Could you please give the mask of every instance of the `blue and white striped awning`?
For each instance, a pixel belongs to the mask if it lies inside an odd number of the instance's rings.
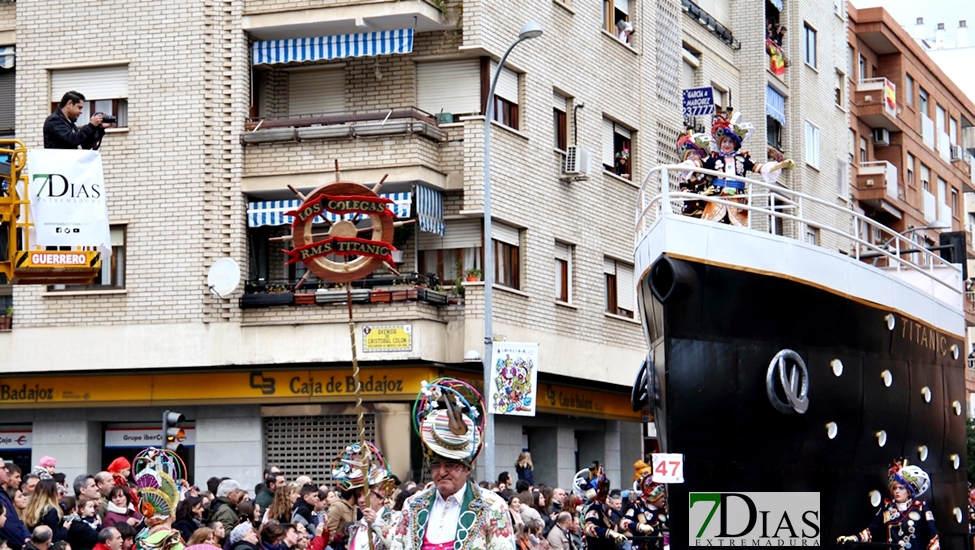
[[[413,28],[386,31],[343,35],[263,41],[252,43],[252,57],[253,65],[286,63],[293,62],[305,62],[345,58],[412,53],[414,34]]]
[[[0,68],[7,69],[11,69],[15,67],[15,46],[2,46],[0,49]]]
[[[771,86],[767,86],[766,103],[766,114],[779,122],[783,127],[786,126],[785,107],[785,98],[773,88]]]
[[[267,226],[273,226],[290,225],[293,221],[293,217],[285,214],[300,207],[302,201],[295,199],[291,200],[249,202],[247,212],[248,226],[252,228]],[[409,218],[411,214],[412,193],[408,192],[398,193],[381,194],[380,196],[395,201],[388,207],[398,218]],[[326,212],[326,216],[329,222],[336,222],[342,219],[350,220],[355,217],[355,214],[342,215]],[[326,223],[322,216],[314,218],[313,223],[320,224]],[[365,219],[364,214],[359,220]]]
[[[416,206],[419,228],[424,231],[442,236],[446,235],[445,234],[443,194],[439,191],[416,185],[417,206]]]

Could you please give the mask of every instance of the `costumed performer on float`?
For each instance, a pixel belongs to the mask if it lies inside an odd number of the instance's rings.
[[[430,463],[435,487],[412,495],[404,504],[402,518],[394,533],[392,550],[515,550],[515,540],[510,526],[507,505],[499,495],[481,488],[470,477],[473,463],[483,446],[484,402],[477,390],[463,381],[447,378],[441,378],[429,383],[424,381],[414,406],[414,426],[424,447],[425,454]]]
[[[390,511],[384,506],[393,489],[392,474],[383,456],[371,442],[365,441],[365,448],[358,443],[347,446],[335,461],[332,471],[332,479],[342,491],[356,491],[357,507],[363,516],[350,528],[348,550],[386,550],[388,546],[387,539],[391,532]],[[363,473],[364,467],[368,462],[368,494],[365,486]],[[371,530],[371,545],[367,530]]]
[[[653,482],[653,471],[643,471],[640,478],[635,484],[634,490],[631,494],[631,504],[621,521],[621,528],[636,536],[644,536],[661,535],[665,537],[664,543],[665,547],[669,542],[666,532],[668,532],[666,509],[666,493],[664,484]],[[638,542],[633,544],[633,548],[640,548],[657,547],[643,542]]]
[[[677,142],[677,151],[683,164],[696,167],[702,167],[705,160],[710,157],[710,152],[714,147],[714,139],[706,133],[694,133],[689,129],[685,134],[681,135]],[[712,176],[695,172],[688,171],[680,173],[679,186],[680,191],[705,195],[717,194],[717,190],[711,185]],[[701,218],[706,205],[706,201],[685,199],[681,214],[697,218]]]
[[[583,470],[576,474],[573,487],[587,487],[585,494],[588,501],[584,506],[582,514],[583,520],[583,530],[587,550],[616,550],[618,543],[627,542],[626,536],[618,530],[618,526],[613,520],[607,500],[610,489],[610,481],[605,475],[603,466],[596,462],[586,475]]]
[[[891,500],[885,500],[874,519],[867,528],[855,535],[837,537],[837,543],[854,542],[869,542],[890,543],[915,550],[940,550],[939,538],[932,510],[927,503],[919,498],[930,487],[930,479],[927,473],[915,465],[906,465],[904,457],[893,461],[888,471],[888,484]]]
[[[754,131],[753,124],[740,122],[740,112],[730,116],[730,111],[718,113],[714,118],[711,133],[718,147],[703,163],[703,168],[723,173],[728,177],[722,178],[714,178],[711,183],[716,193],[723,199],[744,204],[748,200],[744,197],[733,197],[744,192],[745,183],[731,178],[737,177],[744,178],[748,172],[760,173],[768,185],[776,182],[783,168],[790,168],[794,165],[793,161],[788,159],[782,162],[754,163],[747,152],[739,152],[743,143]],[[748,211],[709,201],[702,215],[702,219],[732,224],[738,226],[748,226]]]
[[[185,477],[186,468],[181,458],[174,452],[162,449],[148,448],[139,453],[132,461],[139,500],[139,511],[145,518],[146,528],[136,536],[136,545],[141,550],[184,550],[184,544],[179,531],[172,527],[175,517],[175,511],[180,499],[179,481]]]

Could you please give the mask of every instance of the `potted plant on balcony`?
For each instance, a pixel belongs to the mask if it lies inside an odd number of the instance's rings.
[[[294,294],[290,289],[289,285],[282,284],[276,285],[254,284],[248,284],[245,288],[245,293],[241,299],[241,308],[257,308],[284,305],[294,305]]]
[[[480,269],[474,268],[470,268],[465,271],[465,274],[467,282],[473,282],[480,281],[483,273]]]
[[[294,297],[295,305],[314,305],[316,302],[316,293],[313,291],[310,292],[306,291],[301,292],[295,292]]]
[[[11,330],[12,326],[13,306],[8,306],[4,311],[0,312],[0,331],[6,331]]]

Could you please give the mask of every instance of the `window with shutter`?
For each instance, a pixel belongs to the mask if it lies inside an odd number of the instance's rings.
[[[127,81],[128,65],[117,66],[53,70],[50,74],[51,80],[50,99],[52,111],[57,108],[64,94],[69,91],[75,91],[86,97],[83,112],[75,123],[78,127],[87,124],[92,115],[99,112],[117,117],[117,127],[127,127],[127,104],[128,90]]]
[[[502,67],[495,89],[495,97],[491,119],[514,129],[519,129],[519,110],[518,106],[519,90],[519,75],[506,67]],[[490,71],[492,79],[498,63],[492,61]]]
[[[602,158],[604,169],[627,179],[631,179],[631,169],[633,160],[631,146],[632,132],[626,128],[605,117],[603,121],[602,134],[603,145]]]
[[[450,220],[446,222],[444,236],[420,231],[417,236],[417,245],[419,252],[418,260],[421,274],[434,273],[444,284],[449,285],[463,279],[468,270],[482,270],[482,257],[481,253],[483,220],[478,219]]]
[[[553,121],[554,143],[555,148],[561,151],[565,151],[568,145],[567,136],[567,122],[568,100],[563,96],[557,93],[553,93]]]
[[[480,91],[481,81],[479,60],[474,59],[448,61],[426,62],[416,64],[417,86],[417,104],[420,109],[431,114],[442,117],[442,122],[453,122],[460,116],[480,113],[481,96]]]
[[[633,265],[623,263],[610,258],[604,258],[605,298],[605,312],[612,314],[633,318],[636,304]]]
[[[344,68],[322,69],[293,71],[288,74],[288,116],[294,116],[329,114],[341,113],[345,111],[345,77]]]
[[[572,299],[572,283],[573,279],[572,270],[572,245],[556,242],[555,245],[555,254],[556,299],[563,302],[571,303]]]
[[[15,69],[0,69],[0,136],[13,136],[15,131],[15,115],[16,111],[15,100]]]

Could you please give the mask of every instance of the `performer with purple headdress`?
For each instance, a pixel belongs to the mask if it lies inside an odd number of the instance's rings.
[[[172,451],[153,448],[148,448],[138,454],[133,461],[133,467],[139,500],[139,511],[145,517],[146,527],[136,538],[136,544],[140,550],[184,550],[184,545],[179,531],[172,528],[175,517],[175,511],[180,499],[179,480],[185,478],[186,468],[181,458]]]

